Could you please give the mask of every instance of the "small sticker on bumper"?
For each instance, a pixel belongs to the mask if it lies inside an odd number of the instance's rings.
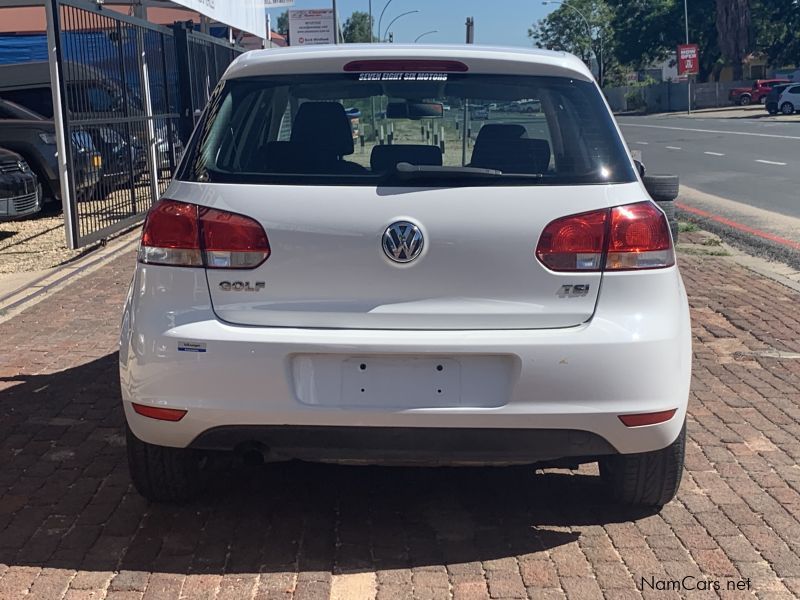
[[[178,351],[181,352],[206,353],[207,351],[206,343],[186,342],[178,342]]]

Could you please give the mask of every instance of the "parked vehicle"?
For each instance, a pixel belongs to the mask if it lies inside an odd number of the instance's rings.
[[[767,95],[772,88],[776,85],[787,83],[792,83],[787,79],[759,79],[754,82],[751,87],[732,88],[729,92],[729,100],[735,104],[746,106],[755,103],[764,103]]]
[[[484,107],[475,107],[471,112],[471,118],[475,120],[489,120],[489,110]]]
[[[56,151],[56,136],[54,122],[30,110],[8,101],[0,100],[0,145],[20,154],[35,173],[43,186],[44,201],[61,201],[61,189]],[[91,195],[101,178],[103,162],[101,155],[94,147],[91,135],[74,132],[72,136],[72,146],[76,164],[74,175],[76,190],[79,199],[87,198]]]
[[[36,214],[42,209],[42,203],[41,187],[36,175],[30,168],[21,155],[0,147],[0,221],[4,221],[26,217]]]
[[[176,501],[192,497],[202,486],[208,451],[236,451],[273,460],[302,459],[350,464],[477,465],[575,465],[599,460],[601,477],[621,503],[659,507],[674,497],[681,479],[692,353],[689,309],[665,215],[649,197],[591,72],[576,56],[540,50],[342,44],[250,53],[227,69],[216,100],[205,113],[173,183],[146,217],[136,268],[122,319],[119,359],[130,471],[137,490],[152,501]],[[400,129],[417,130],[413,117],[462,99],[472,105],[529,98],[536,93],[544,116],[530,132],[517,116],[484,124],[475,143],[452,149],[456,156],[472,153],[467,167],[447,161],[439,147],[421,143],[374,146],[367,164],[355,150],[342,98],[388,106]],[[277,139],[287,108],[294,107],[289,138]],[[382,72],[426,73],[426,77],[374,77]]]
[[[792,115],[800,106],[800,84],[787,86],[781,94],[778,100],[778,104],[780,112],[785,115]]]
[[[779,105],[778,101],[781,94],[790,84],[780,84],[772,87],[765,100],[765,108],[769,114],[773,115],[779,113]]]
[[[111,80],[101,71],[93,67],[68,61],[66,70],[72,78],[66,82],[67,102],[73,119],[84,122],[83,129],[90,132],[98,147],[102,147],[104,156],[111,164],[122,165],[118,159],[126,151],[134,156],[134,177],[142,176],[146,168],[146,140],[148,136],[144,119],[145,109],[141,98],[116,81]],[[0,98],[9,100],[49,119],[53,118],[53,109],[48,62],[37,61],[18,64],[0,65]],[[170,132],[168,126],[163,123],[156,127],[155,140],[158,162],[165,165],[177,162],[183,151],[183,145],[178,138],[177,127]],[[85,122],[96,122],[123,118],[133,117],[130,136],[122,123],[116,127],[97,125],[87,126]],[[112,168],[108,177],[112,182],[129,174],[122,175],[119,168]],[[171,161],[168,154],[174,150],[175,158]],[[112,138],[117,141],[110,146],[108,140]],[[120,141],[126,146],[122,149]]]

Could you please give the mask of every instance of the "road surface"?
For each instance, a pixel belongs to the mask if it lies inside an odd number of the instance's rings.
[[[773,121],[768,118],[715,118],[668,116],[661,115],[640,117],[619,117],[618,121],[631,150],[640,150],[649,173],[670,173],[679,175],[682,184],[704,192],[782,214],[800,218],[800,122]]]

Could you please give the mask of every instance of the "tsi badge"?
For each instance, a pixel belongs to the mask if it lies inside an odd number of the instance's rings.
[[[576,285],[564,285],[559,288],[557,295],[560,298],[569,298],[584,297],[588,295],[590,288],[590,284],[580,284]]]
[[[248,281],[236,281],[232,282],[224,281],[219,284],[219,288],[223,291],[230,292],[261,292],[265,287],[265,282],[259,281],[252,283]]]

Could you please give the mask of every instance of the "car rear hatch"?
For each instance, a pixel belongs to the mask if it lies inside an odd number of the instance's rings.
[[[522,329],[570,327],[583,323],[592,316],[601,282],[601,272],[552,272],[535,257],[536,245],[546,224],[560,217],[641,199],[639,186],[534,187],[413,189],[352,187],[232,186],[203,186],[179,184],[170,197],[187,202],[214,197],[213,208],[246,215],[260,222],[268,236],[270,257],[254,270],[206,269],[214,310],[221,320],[240,325],[369,329]],[[410,222],[418,226],[423,239],[420,255],[408,263],[395,262],[384,249],[383,235],[395,222]]]

